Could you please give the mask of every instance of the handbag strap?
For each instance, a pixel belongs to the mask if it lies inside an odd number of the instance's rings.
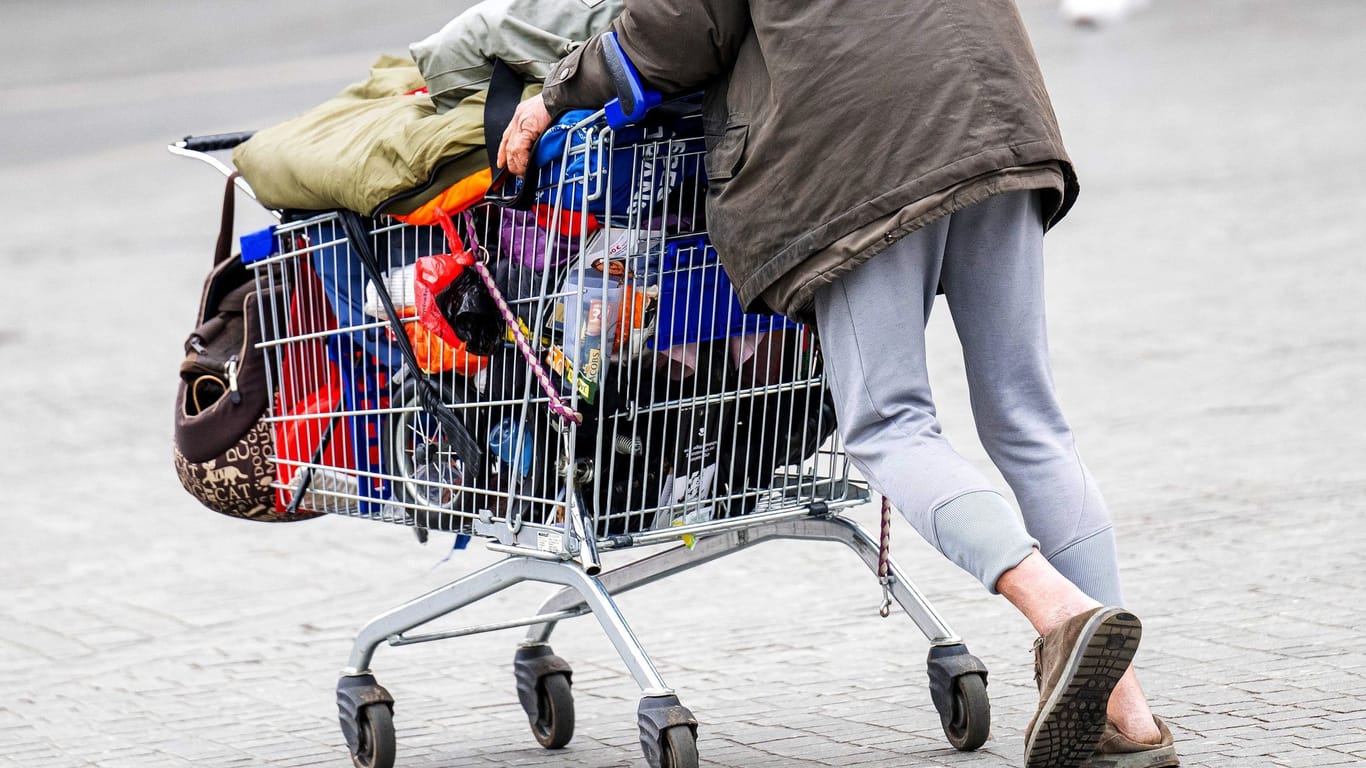
[[[213,266],[216,267],[232,257],[233,233],[235,208],[235,181],[241,175],[239,171],[234,171],[227,176],[221,215],[220,231],[216,246]]]

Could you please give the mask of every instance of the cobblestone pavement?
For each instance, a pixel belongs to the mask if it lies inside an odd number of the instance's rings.
[[[408,2],[399,14],[351,0],[318,12],[260,0],[197,4],[71,2],[10,4],[0,38],[13,61],[0,92],[0,203],[7,215],[0,241],[0,543],[0,766],[122,768],[346,765],[332,694],[354,633],[369,617],[496,558],[478,547],[442,563],[444,540],[420,548],[402,528],[337,518],[271,529],[214,517],[179,491],[168,454],[174,369],[212,247],[219,183],[210,170],[165,155],[160,146],[178,135],[259,127],[323,98],[359,75],[374,53],[396,49],[447,19],[451,3]],[[1366,5],[1355,0],[1160,0],[1125,25],[1089,32],[1064,27],[1044,0],[1024,0],[1023,5],[1085,190],[1077,210],[1048,240],[1053,350],[1061,396],[1117,519],[1130,604],[1148,626],[1137,663],[1156,710],[1171,721],[1187,766],[1328,766],[1366,761],[1366,580],[1361,565],[1366,545],[1366,272],[1361,263],[1365,203]],[[980,752],[959,755],[946,745],[925,686],[925,641],[904,617],[877,618],[878,586],[850,553],[832,545],[775,542],[624,596],[620,604],[664,676],[698,717],[706,766],[1017,766],[1034,699],[1027,624],[924,546],[898,520],[893,546],[903,565],[991,670],[993,737]],[[581,618],[558,629],[554,648],[573,665],[579,724],[570,747],[554,754],[536,748],[515,698],[510,664],[517,633],[503,632],[413,647],[381,648],[373,669],[395,696],[400,767],[639,765],[634,684],[594,624]],[[980,464],[946,311],[931,323],[935,386],[947,432]],[[476,622],[522,615],[547,592],[525,585],[474,606],[461,618]],[[853,514],[871,527],[873,509]]]

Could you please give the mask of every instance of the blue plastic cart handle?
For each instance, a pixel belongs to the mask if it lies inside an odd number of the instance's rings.
[[[645,88],[638,72],[621,47],[614,30],[603,34],[603,51],[605,62],[616,86],[618,97],[609,101],[604,108],[607,122],[612,129],[619,130],[639,121],[651,109],[661,103],[662,97],[659,92]]]

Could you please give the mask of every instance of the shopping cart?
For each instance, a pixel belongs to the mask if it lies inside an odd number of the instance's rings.
[[[360,630],[336,691],[342,729],[356,767],[389,768],[396,753],[392,697],[370,672],[379,645],[402,646],[524,626],[528,633],[514,654],[515,690],[538,742],[548,750],[566,746],[575,732],[571,666],[547,644],[558,621],[593,614],[643,693],[638,712],[640,743],[649,766],[697,766],[696,720],[661,677],[616,605],[615,596],[768,540],[834,540],[852,548],[880,577],[887,600],[899,604],[929,640],[930,692],[951,745],[966,751],[982,745],[990,729],[985,669],[886,553],[886,546],[840,512],[869,501],[867,485],[850,476],[825,387],[818,344],[808,328],[779,317],[744,313],[706,235],[700,119],[688,105],[664,105],[647,113],[648,96],[637,89],[616,105],[557,128],[559,144],[538,178],[519,194],[529,211],[486,204],[432,227],[348,213],[276,214],[279,224],[243,238],[243,258],[257,273],[270,381],[279,506],[390,523],[455,535],[458,547],[476,537],[505,558],[376,617]],[[523,581],[562,587],[529,617],[423,634],[417,628]],[[249,134],[186,138],[170,150],[232,171],[210,153],[242,142]],[[653,553],[603,571],[602,551],[647,549]],[[457,281],[436,291],[436,273],[457,264]]]

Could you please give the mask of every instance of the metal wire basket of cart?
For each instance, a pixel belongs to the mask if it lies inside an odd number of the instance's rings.
[[[632,101],[609,123],[602,111],[560,122],[541,143],[539,182],[527,185],[521,210],[486,204],[428,226],[338,212],[281,216],[278,225],[243,239],[243,259],[256,271],[269,368],[278,507],[378,521],[479,540],[507,557],[372,619],[359,632],[337,689],[341,727],[356,766],[386,768],[396,760],[393,698],[370,671],[375,650],[526,626],[514,656],[515,690],[537,741],[548,750],[565,746],[574,734],[573,668],[548,645],[557,622],[591,613],[641,689],[638,724],[642,750],[649,766],[697,766],[697,721],[661,677],[616,604],[614,596],[767,540],[798,539],[840,542],[856,551],[929,640],[931,694],[951,744],[967,751],[983,744],[990,724],[985,670],[870,535],[840,512],[869,500],[865,485],[850,476],[822,375],[819,345],[809,329],[779,316],[744,313],[706,235],[700,119],[687,105],[665,105],[636,122],[645,107]],[[423,635],[420,627],[522,581],[563,587],[528,617]],[[228,169],[208,154],[244,137],[188,138],[171,149]],[[642,557],[603,571],[601,552],[630,549]]]

